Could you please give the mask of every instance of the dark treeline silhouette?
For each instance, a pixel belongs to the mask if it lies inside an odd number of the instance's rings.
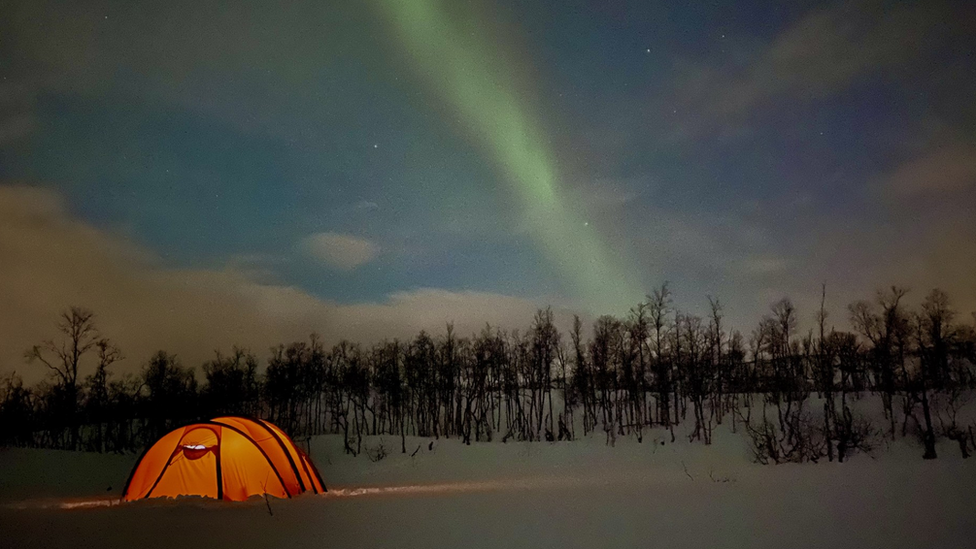
[[[266,417],[299,439],[320,433],[342,434],[347,452],[362,453],[364,436],[380,434],[399,436],[401,451],[407,453],[406,436],[456,437],[465,441],[568,440],[598,432],[612,446],[618,437],[632,436],[642,442],[649,429],[662,429],[674,442],[676,425],[686,422],[688,440],[711,444],[715,426],[730,422],[730,430],[748,435],[757,462],[844,460],[856,451],[870,449],[880,438],[919,440],[924,458],[936,458],[936,440],[951,439],[966,458],[976,446],[972,419],[962,409],[973,393],[976,338],[972,324],[958,323],[945,293],[933,289],[916,311],[904,305],[905,289],[893,287],[847,307],[852,332],[830,329],[823,303],[816,313],[816,328],[804,335],[796,333],[800,315],[788,299],[777,302],[748,335],[726,329],[720,302],[709,298],[709,314],[704,318],[678,310],[665,283],[623,317],[602,316],[595,321],[588,340],[577,316],[568,335],[558,332],[551,309],[539,310],[528,330],[506,332],[488,326],[470,337],[460,337],[450,324],[438,337],[422,332],[409,341],[387,341],[368,348],[345,340],[327,349],[317,336],[271,349],[263,370],[258,356],[241,347],[217,354],[198,371],[162,350],[150,357],[138,375],[114,376],[111,366],[123,358],[120,350],[97,330],[92,312],[74,307],[60,315],[58,336],[26,351],[29,364],[50,370],[48,381],[28,389],[14,373],[0,380],[0,444],[106,452],[139,450],[179,424],[228,413]],[[874,425],[868,417],[884,417],[883,425]]]

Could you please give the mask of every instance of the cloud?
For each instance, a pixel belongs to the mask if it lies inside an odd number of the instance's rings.
[[[0,82],[0,146],[8,146],[28,136],[36,127],[36,122],[33,111],[33,96],[28,82],[15,80],[10,82],[6,81]]]
[[[806,202],[787,195],[750,206],[731,205],[723,212],[684,211],[652,205],[594,216],[593,224],[610,227],[607,243],[616,253],[628,254],[639,261],[646,289],[669,280],[679,309],[698,314],[707,314],[706,294],[716,297],[723,303],[728,324],[748,334],[772,303],[788,295],[800,309],[802,329],[812,327],[813,313],[819,305],[821,283],[827,283],[827,305],[832,313],[831,322],[839,329],[848,329],[845,306],[856,299],[871,299],[877,289],[895,284],[911,287],[918,297],[936,286],[948,292],[955,307],[966,317],[976,308],[976,290],[971,273],[976,267],[976,202],[960,200],[934,208],[920,207],[919,201],[908,201],[911,205],[894,204],[891,212],[882,204],[864,205],[863,215],[838,215],[807,206]]]
[[[920,60],[932,42],[926,39],[950,18],[943,7],[919,4],[886,6],[883,2],[866,0],[861,2],[841,3],[811,11],[781,32],[767,45],[748,55],[745,63],[682,64],[679,88],[683,113],[696,113],[682,125],[681,133],[691,138],[720,130],[725,134],[745,131],[740,125],[752,115],[786,98],[792,102],[821,100],[849,89],[860,78],[869,74],[885,73],[888,77]]]
[[[779,35],[751,68],[746,75],[725,91],[723,109],[730,111],[747,110],[767,97],[782,94],[789,94],[813,98],[825,96],[847,88],[853,80],[864,73],[882,70],[887,66],[903,63],[918,53],[925,30],[934,22],[923,17],[916,9],[904,8],[878,12],[864,3],[853,6],[845,4],[814,11]]]
[[[374,211],[379,209],[379,206],[376,202],[367,200],[361,200],[355,204],[354,209],[360,211]]]
[[[787,269],[788,265],[784,259],[776,257],[763,257],[753,257],[744,259],[741,263],[741,267],[744,272],[751,275],[769,275],[781,273]]]
[[[910,197],[951,194],[971,188],[976,187],[976,147],[965,143],[957,142],[943,145],[937,148],[933,148],[899,165],[882,179],[882,189],[902,198]]]
[[[28,114],[21,114],[4,119],[0,117],[0,146],[10,145],[28,135],[34,129],[35,125],[33,117]]]
[[[305,238],[300,246],[308,255],[332,267],[344,270],[351,270],[376,258],[379,253],[379,247],[368,239],[351,235],[331,232],[324,232],[311,235]]]
[[[595,214],[607,212],[616,212],[621,209],[636,203],[657,185],[649,176],[630,178],[604,178],[584,181],[568,186],[567,190],[573,195],[574,202],[582,205],[586,211]]]
[[[260,2],[244,1],[248,8],[233,13],[201,2],[171,10],[168,5],[148,6],[114,5],[106,18],[106,11],[63,0],[42,4],[28,0],[5,2],[4,17],[0,18],[0,57],[14,59],[11,67],[31,75],[34,98],[49,93],[98,97],[108,91],[188,110],[230,124],[242,131],[289,140],[310,139],[318,143],[329,133],[320,130],[348,117],[350,111],[336,109],[336,103],[305,93],[311,80],[322,78],[350,79],[343,67],[353,46],[357,52],[378,46],[361,27],[370,22],[350,13],[358,7],[356,2],[335,2],[324,8],[292,12],[273,9]],[[317,72],[323,66],[333,67],[326,75]],[[362,55],[366,59],[376,59],[377,55]]]
[[[439,335],[450,321],[462,337],[480,331],[487,322],[504,329],[527,329],[537,308],[547,303],[491,293],[423,288],[399,292],[377,302],[341,305],[322,300],[296,287],[259,282],[232,264],[217,270],[167,268],[156,254],[135,243],[74,218],[59,195],[36,187],[0,185],[0,372],[16,370],[30,383],[41,380],[46,370],[23,362],[23,352],[30,346],[56,335],[55,322],[60,311],[75,304],[94,310],[101,333],[118,343],[127,357],[115,371],[137,372],[155,349],[176,353],[186,365],[199,367],[217,349],[227,350],[233,345],[247,345],[262,357],[271,346],[304,338],[317,331],[329,345],[344,338],[369,344],[387,338],[410,338],[423,329]],[[90,373],[89,363],[82,375]]]

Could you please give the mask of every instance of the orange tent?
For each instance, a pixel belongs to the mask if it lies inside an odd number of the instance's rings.
[[[228,416],[181,427],[162,437],[144,453],[136,465],[123,492],[122,499],[128,501],[147,498],[192,495],[241,502],[252,496],[265,494],[285,498],[308,491],[315,493],[325,492],[326,488],[312,462],[280,428],[265,420]]]

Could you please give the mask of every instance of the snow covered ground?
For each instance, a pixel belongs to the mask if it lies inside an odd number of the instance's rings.
[[[712,446],[671,441],[662,431],[646,437],[643,444],[620,438],[615,447],[606,447],[602,436],[565,443],[483,443],[464,446],[458,440],[407,439],[408,455],[401,454],[399,438],[366,438],[363,446],[374,455],[381,444],[390,454],[379,461],[343,455],[341,437],[325,436],[312,440],[311,452],[330,490],[329,495],[233,504],[195,499],[114,504],[136,456],[96,455],[42,450],[0,449],[0,547],[23,547],[235,547],[503,548],[518,547],[778,547],[966,547],[976,541],[976,460],[962,460],[951,446],[943,447],[938,461],[921,461],[921,449],[906,443],[880,449],[874,457],[860,455],[848,463],[762,466],[751,463],[746,439],[720,429]]]

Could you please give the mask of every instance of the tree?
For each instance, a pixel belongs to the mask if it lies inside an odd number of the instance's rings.
[[[653,343],[655,384],[657,388],[658,397],[657,401],[659,422],[670,429],[673,443],[675,439],[673,424],[671,420],[669,399],[671,390],[671,358],[667,349],[667,341],[670,330],[669,317],[671,313],[672,300],[667,281],[659,288],[654,290],[652,295],[647,296],[651,323],[654,329]]]
[[[102,339],[97,342],[98,365],[94,374],[86,378],[87,394],[85,401],[85,413],[86,423],[93,427],[90,431],[90,439],[87,444],[88,448],[103,452],[106,448],[106,423],[111,421],[110,409],[112,402],[110,392],[108,367],[122,358],[121,351],[106,339]]]
[[[817,341],[817,358],[815,364],[815,381],[817,389],[823,397],[823,421],[824,437],[827,449],[828,461],[834,461],[834,448],[832,423],[836,423],[836,409],[834,395],[835,378],[834,357],[834,347],[829,344],[826,331],[826,320],[828,316],[825,305],[826,297],[826,284],[823,284],[820,306],[816,316],[819,333]]]
[[[929,394],[930,388],[943,386],[949,378],[949,347],[954,337],[951,323],[956,313],[950,307],[947,293],[934,288],[926,297],[922,305],[922,312],[915,317],[917,346],[919,357],[919,368],[912,387],[918,395],[922,406],[924,425],[922,431],[922,439],[924,446],[924,459],[936,459],[935,438]]]
[[[552,388],[551,377],[552,365],[555,360],[560,343],[560,335],[554,324],[554,317],[550,307],[544,310],[540,309],[536,313],[532,327],[531,336],[531,360],[532,366],[530,387],[536,422],[535,433],[538,437],[543,426],[544,416],[548,417],[548,429],[545,437],[550,440],[554,438]],[[548,397],[548,412],[546,412],[545,402]]]
[[[570,334],[573,353],[573,372],[570,390],[566,397],[566,401],[570,406],[571,417],[573,408],[577,404],[583,407],[583,424],[584,434],[595,428],[596,421],[593,373],[586,355],[585,345],[582,339],[582,322],[578,315],[574,315],[573,325]]]
[[[34,396],[30,388],[24,388],[22,379],[14,372],[4,377],[0,382],[0,445],[10,443],[21,446],[30,446],[34,444],[34,439],[30,428],[34,419]]]
[[[869,302],[859,301],[849,306],[850,320],[853,328],[872,343],[873,363],[875,367],[875,385],[881,389],[883,407],[890,426],[890,434],[894,438],[896,422],[893,409],[893,399],[897,388],[895,364],[896,358],[900,363],[903,378],[906,376],[904,360],[908,333],[908,317],[901,305],[902,300],[909,291],[903,287],[892,286],[886,291],[877,291],[876,302],[881,308],[880,312]],[[906,418],[911,412],[911,400],[906,398]]]
[[[147,391],[144,400],[148,427],[147,440],[155,440],[177,424],[183,423],[197,418],[196,402],[197,392],[197,383],[193,368],[184,368],[175,356],[159,350],[149,361],[142,373],[143,388]]]
[[[79,364],[82,356],[95,347],[99,339],[99,335],[94,323],[94,314],[89,310],[77,307],[72,307],[68,310],[61,313],[57,328],[67,339],[57,343],[53,340],[46,340],[40,345],[35,345],[24,354],[29,362],[38,361],[47,367],[59,383],[68,387],[75,387],[77,383]],[[47,353],[53,354],[54,358],[46,357]]]
[[[69,430],[71,449],[77,449],[79,442],[79,430],[78,412],[80,395],[78,385],[79,368],[83,357],[97,347],[104,349],[115,348],[108,341],[103,339],[95,326],[93,311],[79,307],[73,307],[61,313],[57,326],[63,337],[61,341],[47,340],[40,345],[35,345],[24,354],[29,363],[39,362],[48,368],[55,380],[57,391],[60,396],[58,404],[60,418]]]
[[[226,357],[217,351],[214,359],[204,364],[203,369],[207,383],[201,395],[209,415],[230,415],[237,414],[252,415],[256,409],[257,389],[257,359],[252,353],[234,346],[230,355]]]

